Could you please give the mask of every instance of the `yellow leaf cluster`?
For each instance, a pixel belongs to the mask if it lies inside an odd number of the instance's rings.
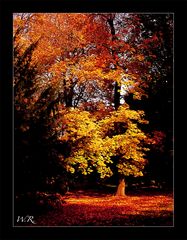
[[[111,168],[112,164],[116,164],[119,172],[128,175],[141,176],[146,161],[144,157],[146,149],[144,145],[147,139],[146,135],[140,130],[134,120],[141,123],[144,113],[141,111],[134,111],[129,109],[127,105],[122,106],[124,107],[120,107],[118,111],[113,111],[107,116],[100,120],[98,120],[90,113],[86,111],[82,111],[79,109],[74,109],[64,110],[60,121],[63,127],[62,133],[58,140],[62,142],[66,142],[70,145],[72,150],[69,157],[66,158],[67,170],[72,173],[80,172],[85,175],[96,171],[100,176],[102,178],[109,177],[113,174]],[[120,133],[115,134],[116,128],[115,123],[120,123],[126,127],[125,131]],[[114,157],[119,156],[119,162],[114,163]],[[110,130],[110,136],[108,134]]]

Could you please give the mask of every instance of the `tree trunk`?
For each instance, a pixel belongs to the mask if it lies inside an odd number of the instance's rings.
[[[123,178],[124,179],[120,179],[116,194],[116,196],[125,196],[125,179]]]
[[[121,87],[118,82],[115,82],[114,91],[114,104],[115,110],[119,110],[118,109],[120,105],[120,93]],[[116,34],[114,24],[114,19],[113,17],[109,17],[111,18],[107,20],[107,21],[109,25],[112,37],[112,41],[114,41],[116,38]],[[114,55],[116,51],[117,50],[112,49],[111,48],[111,53],[114,59]]]
[[[66,107],[72,107],[73,105],[73,86],[71,85],[67,87],[67,85],[65,79],[64,80],[64,101],[66,105]]]
[[[117,82],[115,82],[114,97],[114,104],[115,110],[119,110],[118,109],[120,105],[120,90],[121,88]]]

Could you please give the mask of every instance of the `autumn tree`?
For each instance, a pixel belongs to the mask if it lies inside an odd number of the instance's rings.
[[[122,177],[131,175],[136,176],[143,176],[143,171],[146,161],[144,157],[145,153],[148,149],[145,146],[146,141],[148,142],[146,135],[138,128],[137,123],[142,124],[147,122],[143,119],[143,112],[139,111],[137,112],[129,109],[127,105],[125,105],[117,110],[106,114],[102,119],[96,115],[91,114],[90,112],[77,109],[65,109],[61,111],[61,117],[57,120],[55,129],[59,131],[59,135],[58,140],[61,144],[66,146],[67,152],[61,151],[61,163],[69,172],[75,175],[78,173],[85,175],[96,174],[102,179],[113,176],[114,164],[116,166],[116,170],[120,175]]]
[[[50,178],[57,175],[58,171],[62,174],[63,170],[56,163],[56,157],[55,150],[52,144],[53,140],[50,131],[50,127],[49,115],[54,106],[54,91],[49,87],[42,89],[42,92],[38,87],[38,83],[43,80],[39,73],[37,64],[32,62],[33,53],[39,43],[40,39],[37,40],[29,45],[21,45],[23,39],[21,38],[22,34],[27,29],[27,25],[19,25],[14,34],[14,77],[13,81],[14,93],[14,148],[15,152],[14,156],[15,178],[15,192],[19,193],[27,191],[41,189],[46,185],[46,178]],[[27,21],[29,16],[20,16]]]
[[[146,47],[139,31],[134,33],[133,24],[141,22],[137,15],[133,15],[116,13],[117,14],[43,14],[15,15],[14,22],[14,32],[22,29],[15,43],[15,50],[19,46],[18,58],[15,52],[15,107],[21,117],[21,129],[30,136],[32,132],[32,140],[31,147],[37,146],[33,159],[40,160],[39,173],[45,165],[44,181],[54,179],[51,169],[55,168],[62,177],[69,174],[73,176],[77,174],[89,175],[94,174],[104,179],[115,173],[117,174],[123,189],[117,191],[117,195],[125,195],[124,177],[129,175],[136,176],[142,176],[146,160],[147,144],[152,142],[141,129],[143,124],[147,123],[144,119],[144,112],[139,109],[132,110],[126,102],[126,95],[132,93],[139,101],[145,93],[145,88],[151,80],[149,59],[146,51],[141,50]],[[152,37],[148,41],[156,44],[158,38]],[[20,62],[23,59],[27,59],[21,68]],[[20,101],[16,106],[16,100]],[[26,118],[29,121],[24,124]],[[32,164],[31,160],[28,172]],[[134,35],[139,38],[133,39]],[[51,163],[50,159],[55,159]]]

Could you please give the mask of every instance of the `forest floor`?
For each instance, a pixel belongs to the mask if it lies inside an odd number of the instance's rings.
[[[62,197],[62,204],[58,209],[54,209],[45,214],[35,217],[36,226],[173,226],[173,210],[174,206],[172,193],[154,192],[139,192],[130,193],[124,197],[117,197],[111,194],[98,192],[89,190],[78,190],[80,191],[66,193],[66,195]]]

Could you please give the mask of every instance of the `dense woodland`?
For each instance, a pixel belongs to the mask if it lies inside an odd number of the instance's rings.
[[[13,14],[14,54],[13,62],[14,70],[13,82],[14,94],[14,184],[16,203],[15,210],[19,208],[19,200],[23,208],[21,199],[34,198],[33,195],[42,197],[50,194],[63,195],[67,192],[82,188],[107,190],[107,186],[117,186],[112,190],[114,194],[120,196],[126,195],[132,189],[134,193],[143,187],[167,190],[173,188],[173,47],[173,14],[88,13],[33,13]]]

